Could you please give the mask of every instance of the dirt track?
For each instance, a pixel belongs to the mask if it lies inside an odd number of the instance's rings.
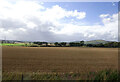
[[[94,71],[111,68],[112,69],[117,69],[118,55],[118,49],[116,48],[88,48],[70,47],[5,47],[4,45],[3,50],[3,71],[7,72],[39,72],[37,71],[42,72],[81,72]]]

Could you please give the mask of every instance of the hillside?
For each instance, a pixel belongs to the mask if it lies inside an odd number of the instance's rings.
[[[98,44],[103,43],[104,44],[109,42],[111,41],[99,40],[93,40],[91,41],[85,41],[85,44]]]

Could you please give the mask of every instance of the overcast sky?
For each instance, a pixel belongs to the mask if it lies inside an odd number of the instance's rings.
[[[118,39],[118,3],[106,2],[76,2],[78,3],[72,2],[46,2],[42,3],[38,1],[32,1],[28,0],[24,1],[24,0],[19,1],[15,0],[14,1],[10,0],[9,1],[5,0],[0,0],[0,39],[4,39],[5,36],[7,38],[5,39],[14,40],[18,40],[37,41],[68,41],[95,40],[102,40],[117,41]]]

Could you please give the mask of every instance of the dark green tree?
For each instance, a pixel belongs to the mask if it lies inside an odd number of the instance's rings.
[[[84,41],[80,41],[80,46],[83,46],[84,45]]]
[[[60,43],[56,42],[54,44],[55,46],[59,46],[57,45]]]
[[[65,42],[61,42],[62,47],[63,46],[66,46],[67,43]]]

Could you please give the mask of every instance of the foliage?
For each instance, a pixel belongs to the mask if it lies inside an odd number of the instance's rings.
[[[120,47],[120,46],[119,44],[118,46],[119,42],[108,42],[110,43],[101,44],[103,43],[97,44],[87,44],[84,46],[89,47],[102,47],[115,48]]]
[[[36,73],[38,72],[35,73],[35,72],[27,74],[17,73],[3,72],[3,78],[4,82],[6,80],[22,80],[20,79],[27,80],[94,80],[92,81],[101,80],[101,81],[105,80],[118,81],[119,78],[120,80],[120,73],[119,75],[118,71],[114,70],[101,70],[103,71],[94,72],[90,72],[87,74],[76,73],[72,72],[64,73],[58,73],[54,72],[50,73],[38,73],[40,72]]]
[[[60,44],[65,47],[67,43],[65,42],[61,42]]]
[[[48,46],[48,43],[46,42],[32,42],[35,44],[45,46],[43,45]]]
[[[69,46],[73,47],[71,46],[76,46],[74,47],[79,46],[84,46],[84,41],[79,41],[81,42],[71,42],[70,41]]]
[[[116,48],[120,47],[120,42],[109,42],[105,43],[93,44],[85,44],[85,42],[83,41],[79,41],[81,42],[68,42],[70,43],[64,42],[56,42],[55,41],[54,46],[52,45],[48,45],[48,42],[40,42],[26,43],[3,43],[0,45],[5,46],[20,46],[31,47],[83,47],[81,46],[88,47],[101,47],[112,48]]]

